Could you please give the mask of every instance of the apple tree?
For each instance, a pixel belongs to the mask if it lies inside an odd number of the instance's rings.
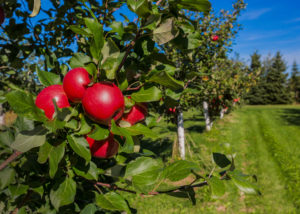
[[[152,152],[142,149],[138,142],[143,138],[158,139],[158,135],[152,128],[157,125],[154,118],[147,117],[147,113],[155,108],[165,95],[173,97],[180,91],[187,89],[186,84],[182,79],[176,79],[177,72],[173,63],[162,50],[161,46],[188,40],[193,41],[193,32],[185,38],[181,38],[187,27],[193,26],[194,20],[185,14],[186,10],[208,14],[211,4],[206,0],[187,1],[162,0],[156,1],[138,0],[116,1],[107,0],[102,2],[92,0],[69,1],[59,2],[54,0],[44,1],[30,1],[27,7],[22,6],[19,1],[5,1],[1,6],[6,18],[1,29],[1,102],[6,116],[5,123],[1,125],[0,142],[0,207],[5,212],[22,213],[94,213],[98,211],[107,211],[132,213],[134,209],[126,200],[126,193],[144,196],[171,193],[184,193],[189,200],[195,201],[195,188],[209,186],[213,197],[225,195],[225,182],[231,182],[241,190],[250,193],[259,193],[257,187],[249,182],[242,173],[236,171],[232,155],[229,151],[225,154],[217,153],[212,154],[215,167],[202,169],[200,163],[183,160],[164,162]],[[179,186],[175,183],[189,176],[194,178],[190,184]],[[125,7],[136,17],[133,21],[121,12]],[[179,74],[184,75],[183,69]],[[47,7],[42,6],[47,3]]]

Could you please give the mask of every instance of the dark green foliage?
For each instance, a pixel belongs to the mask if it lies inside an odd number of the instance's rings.
[[[300,74],[298,70],[298,67],[296,62],[293,63],[291,78],[290,76],[289,83],[289,87],[292,94],[293,101],[298,102],[300,102]]]
[[[263,66],[260,60],[260,56],[256,51],[251,57],[251,69],[254,73],[254,71],[259,71],[260,73],[258,81],[255,87],[252,88],[247,97],[248,102],[251,104],[284,104],[291,103],[287,82],[286,65],[282,58],[282,55],[278,51],[273,58],[268,58],[263,61]]]

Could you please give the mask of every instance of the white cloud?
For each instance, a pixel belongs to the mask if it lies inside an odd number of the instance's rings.
[[[245,13],[241,16],[240,20],[253,20],[257,19],[266,13],[271,11],[271,8],[261,8],[263,9],[252,10],[254,11],[249,11]]]

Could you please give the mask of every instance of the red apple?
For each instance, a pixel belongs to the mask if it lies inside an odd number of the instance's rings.
[[[5,14],[3,9],[4,8],[0,7],[0,25],[4,22],[5,18]]]
[[[86,69],[82,68],[75,68],[71,70],[65,75],[65,76],[63,80],[63,86],[64,90],[68,97],[72,102],[77,103],[81,102],[82,99],[85,91],[90,81],[89,75]]]
[[[220,38],[219,37],[218,35],[214,35],[211,37],[212,41],[216,41]]]
[[[88,116],[95,121],[105,125],[109,125],[112,119],[117,120],[121,117],[124,111],[125,104],[124,101],[124,97],[121,90],[113,83],[109,82],[101,82],[96,84],[86,89],[82,100],[82,104],[85,111]]]
[[[60,108],[70,107],[67,96],[64,91],[62,85],[51,85],[51,86],[44,88],[38,95],[35,102],[36,106],[41,109],[44,110],[46,117],[50,119],[51,120],[55,111],[55,105],[54,107],[53,99],[55,99],[57,106]]]
[[[121,120],[130,123],[130,125],[133,125],[139,122],[140,122],[144,121],[148,112],[147,105],[146,103],[136,103],[132,108],[129,113],[124,114]]]
[[[119,146],[118,142],[114,140],[113,134],[109,134],[111,135],[106,139],[99,141],[97,141],[87,136],[86,135],[86,139],[89,144],[90,150],[93,157],[100,158],[110,158],[117,154]]]

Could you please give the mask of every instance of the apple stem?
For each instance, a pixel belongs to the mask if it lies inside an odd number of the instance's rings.
[[[22,154],[22,152],[16,151],[11,155],[2,163],[1,163],[0,167],[0,171],[5,168],[8,164],[15,160],[18,156]]]

